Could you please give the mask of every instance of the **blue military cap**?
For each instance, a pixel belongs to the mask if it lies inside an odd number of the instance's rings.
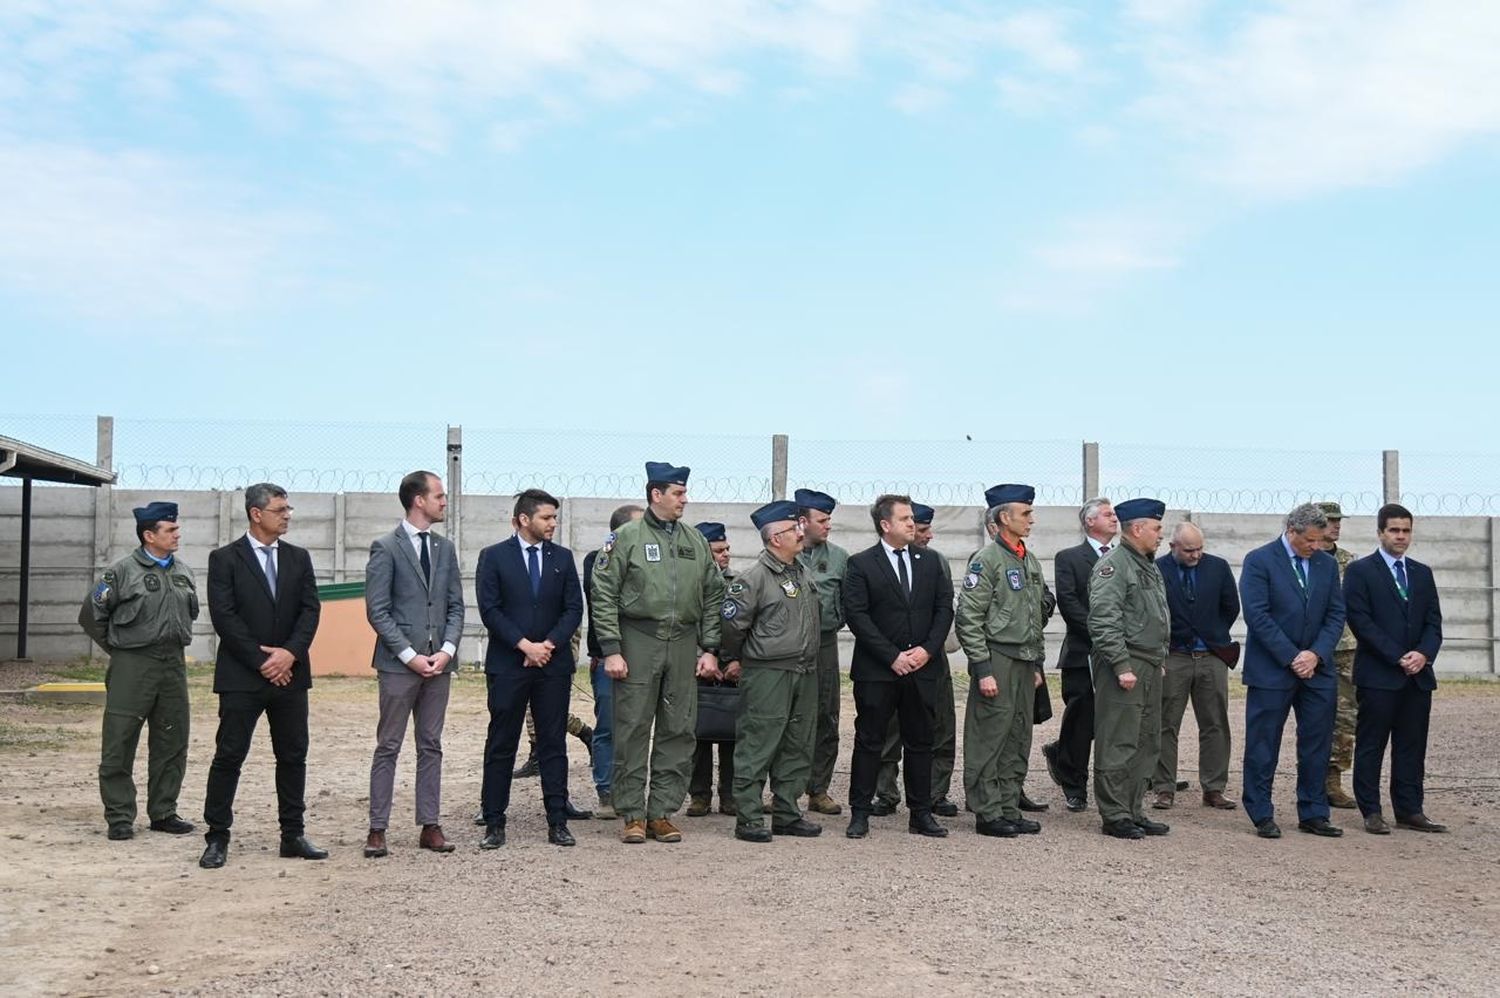
[[[913,502],[913,509],[914,519],[917,524],[927,525],[932,523],[935,513],[934,509],[928,505]]]
[[[679,467],[663,462],[645,462],[646,481],[651,482],[660,482],[671,484],[687,485],[690,472],[690,467]]]
[[[1000,484],[985,490],[986,507],[992,509],[999,506],[1014,503],[1033,504],[1035,499],[1035,490],[1032,486],[1017,484]]]
[[[142,507],[133,508],[133,514],[137,524],[154,524],[161,521],[176,522],[178,518],[179,510],[178,504],[164,501],[154,501]]]
[[[802,508],[808,508],[831,514],[833,513],[837,505],[837,501],[830,495],[819,491],[799,488],[794,493],[794,501],[796,506]]]
[[[706,521],[696,524],[696,528],[709,543],[727,541],[725,524],[717,522]]]
[[[797,520],[799,508],[798,502],[783,500],[777,500],[762,506],[750,514],[752,522],[758,530],[769,524],[781,521]]]
[[[1167,505],[1163,502],[1158,500],[1143,498],[1135,498],[1115,504],[1114,510],[1118,520],[1122,523],[1137,519],[1148,519],[1163,520]]]

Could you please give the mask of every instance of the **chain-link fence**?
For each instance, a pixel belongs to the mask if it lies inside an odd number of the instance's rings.
[[[930,505],[981,505],[985,489],[1000,482],[1024,482],[1036,485],[1039,505],[1076,505],[1082,501],[1081,457],[1079,443],[1059,441],[925,440],[899,441],[842,440],[813,440],[793,436],[788,445],[788,494],[799,486],[827,492],[845,503],[868,503],[882,493],[907,494]]]
[[[1500,516],[1500,454],[1464,454],[1417,451],[1401,451],[1402,502],[1417,515]]]
[[[1139,495],[1164,500],[1170,508],[1207,512],[1240,513],[1286,512],[1301,502],[1337,501],[1348,515],[1373,514],[1382,502],[1382,454],[1339,451],[1285,451],[1242,448],[1194,448],[1112,444],[1100,446],[1100,493],[1117,501]]]

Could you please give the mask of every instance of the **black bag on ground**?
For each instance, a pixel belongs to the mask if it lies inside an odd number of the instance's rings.
[[[736,722],[740,707],[741,691],[737,686],[705,683],[698,685],[698,709],[696,735],[698,739],[708,741],[734,741],[736,737]]]

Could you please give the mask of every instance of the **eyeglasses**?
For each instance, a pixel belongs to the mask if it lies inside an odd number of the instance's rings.
[[[265,515],[288,516],[294,511],[294,507],[290,505],[285,506],[273,508],[271,507],[262,508],[260,511]]]
[[[799,523],[775,532],[771,536],[775,538],[789,532],[794,532],[801,533],[803,530],[803,526]]]

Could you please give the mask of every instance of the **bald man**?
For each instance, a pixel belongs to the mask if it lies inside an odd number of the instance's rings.
[[[1165,584],[1171,623],[1170,639],[1162,696],[1160,749],[1152,783],[1155,809],[1169,809],[1175,805],[1178,752],[1178,732],[1190,698],[1199,733],[1199,775],[1203,806],[1227,810],[1237,805],[1225,796],[1231,745],[1228,715],[1228,665],[1214,651],[1232,647],[1228,631],[1241,613],[1234,577],[1226,560],[1205,552],[1203,532],[1191,522],[1179,522],[1172,533],[1169,553],[1157,560]]]

